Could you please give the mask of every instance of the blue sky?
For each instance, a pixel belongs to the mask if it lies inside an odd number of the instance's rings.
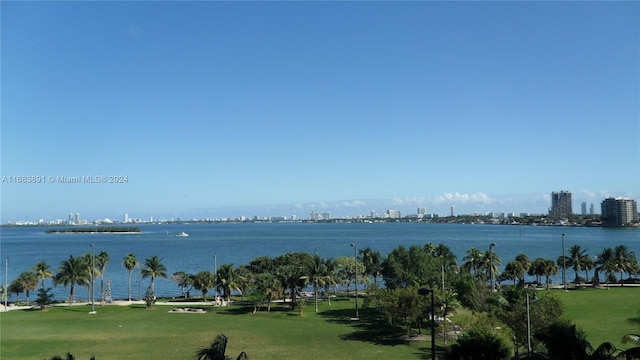
[[[89,217],[159,217],[287,215],[306,217],[310,210],[326,209],[337,216],[397,207],[408,213],[423,205],[431,212],[448,213],[452,204],[459,212],[484,211],[547,212],[550,191],[572,190],[576,212],[581,201],[598,203],[606,196],[640,197],[640,2],[145,2],[2,2],[1,146],[2,176],[38,175],[43,176],[127,175],[127,184],[2,184],[2,221],[43,218],[56,219],[75,211]]]

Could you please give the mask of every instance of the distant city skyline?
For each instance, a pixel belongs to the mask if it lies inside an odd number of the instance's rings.
[[[312,212],[318,213],[317,220],[322,219],[323,214],[330,214],[331,218],[363,216],[381,216],[389,210],[400,212],[402,216],[417,214],[435,214],[443,216],[472,214],[487,214],[491,213],[547,215],[552,206],[551,192],[546,194],[528,194],[497,196],[490,196],[482,193],[472,194],[444,194],[437,198],[385,199],[373,199],[283,204],[259,205],[218,208],[185,209],[170,211],[143,211],[139,212],[123,211],[81,211],[69,210],[68,219],[75,224],[78,219],[91,222],[95,220],[108,219],[117,222],[124,223],[138,219],[145,221],[175,220],[236,218],[244,217],[248,219],[276,217],[285,217],[289,220],[293,215],[298,219],[309,219]],[[575,193],[571,192],[573,204],[587,203],[593,214],[600,215],[600,205],[606,198],[617,197],[630,198],[637,201],[638,194],[612,194],[608,192],[595,193],[583,191]],[[66,216],[48,215],[33,213],[20,217],[2,219],[3,224],[13,221],[25,221],[36,222],[41,219],[46,221],[67,220]],[[582,212],[573,210],[573,214],[577,215]]]
[[[2,118],[0,136],[0,222],[21,219],[66,219],[71,212],[88,219],[106,217],[122,220],[125,212],[132,218],[186,218],[246,216],[297,216],[305,219],[312,210],[344,216],[396,209],[407,215],[424,206],[431,213],[498,212],[548,213],[551,191],[571,190],[575,210],[584,202],[597,204],[608,196],[640,197],[640,87],[640,2],[157,2],[33,2],[1,1]]]

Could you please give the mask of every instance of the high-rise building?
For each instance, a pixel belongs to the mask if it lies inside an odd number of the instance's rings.
[[[453,204],[451,207],[451,217],[454,217],[455,215],[455,207]]]
[[[586,202],[582,202],[581,205],[581,215],[587,215],[587,204]]]
[[[124,223],[129,223],[130,221],[128,213],[124,213],[123,220]]]
[[[388,209],[386,212],[387,217],[393,219],[400,219],[401,217],[401,212],[398,210],[396,210]]]
[[[75,218],[75,224],[80,224],[80,214],[78,213],[76,213]]]
[[[601,210],[603,226],[623,226],[628,225],[638,220],[637,202],[635,200],[626,198],[615,198],[611,197],[602,201],[601,206]]]
[[[418,215],[425,215],[427,212],[427,208],[425,207],[418,207],[417,212]]]
[[[590,208],[590,215],[595,215],[595,207],[594,203],[591,203]]]
[[[67,224],[72,224],[74,223],[73,218],[73,214],[71,213],[69,213],[68,217]]]
[[[552,192],[551,197],[551,207],[549,210],[549,216],[557,219],[570,217],[572,214],[572,209],[571,192],[567,191],[562,191],[558,192]]]

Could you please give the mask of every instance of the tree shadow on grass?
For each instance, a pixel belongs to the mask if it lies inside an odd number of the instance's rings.
[[[359,316],[358,321],[354,319],[355,314],[353,309],[346,309],[326,310],[319,313],[320,316],[324,317],[330,322],[345,324],[350,324],[353,329],[352,332],[341,336],[341,340],[361,341],[381,345],[393,346],[407,344],[408,340],[405,338],[406,332],[405,330],[390,326],[377,316],[375,310],[366,308],[359,310]]]
[[[420,350],[414,354],[418,356],[420,357],[418,358],[425,359],[431,359],[432,357],[431,344],[430,342],[426,342],[425,346],[421,347],[417,350]],[[436,345],[436,347],[435,351],[436,355],[436,359],[444,359],[447,349],[446,347]]]

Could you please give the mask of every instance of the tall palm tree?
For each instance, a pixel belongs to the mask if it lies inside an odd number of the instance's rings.
[[[209,289],[215,287],[215,278],[214,274],[209,271],[201,271],[193,277],[193,287],[201,291],[205,302],[207,301],[206,295],[207,295]]]
[[[36,290],[38,283],[38,277],[36,273],[31,271],[26,271],[28,272],[23,272],[18,276],[17,280],[21,285],[22,289],[26,292],[26,297],[27,305],[29,305],[29,299],[30,291]]]
[[[40,261],[35,265],[33,269],[37,275],[41,282],[42,289],[46,288],[45,287],[45,280],[48,278],[53,278],[53,274],[50,270],[50,266],[44,261]]]
[[[224,264],[219,267],[217,272],[216,285],[222,289],[223,297],[227,302],[227,307],[229,306],[230,300],[230,295],[233,290],[238,290],[235,280],[234,268],[232,264]]]
[[[572,246],[569,250],[569,256],[560,256],[557,262],[558,266],[562,267],[566,262],[566,267],[572,267],[575,273],[575,278],[574,282],[578,284],[579,278],[579,272],[586,266],[585,261],[589,258],[587,254],[587,250],[583,250],[578,244]]]
[[[307,270],[308,274],[307,278],[312,285],[314,290],[315,306],[315,312],[318,312],[318,295],[320,287],[324,285],[327,281],[327,270],[325,265],[325,261],[317,253],[313,257],[308,269]]]
[[[522,253],[516,256],[515,261],[521,264],[523,270],[520,281],[521,280],[523,284],[524,282],[524,274],[529,271],[530,267],[532,266],[532,262],[528,257],[526,254]]]
[[[505,267],[503,275],[505,275],[504,279],[513,279],[513,285],[515,286],[517,281],[523,277],[525,272],[522,263],[514,260],[507,263]]]
[[[594,269],[595,264],[593,260],[588,256],[583,259],[581,267],[585,272],[585,280],[588,284],[589,280],[589,278],[588,271]]]
[[[128,280],[128,296],[130,302],[131,300],[131,283],[132,273],[134,269],[138,266],[139,266],[139,262],[136,257],[133,253],[130,253],[124,257],[122,261],[123,265],[127,269],[129,273]]]
[[[463,266],[463,270],[464,269],[469,272],[476,277],[480,277],[480,271],[484,263],[484,254],[479,250],[472,246],[466,253],[462,260],[466,261]]]
[[[104,285],[104,277],[106,266],[110,263],[110,259],[108,253],[103,250],[96,256],[95,261],[96,266],[101,280],[100,289],[100,300],[103,305],[105,300]]]
[[[494,277],[498,275],[499,270],[497,266],[501,264],[501,260],[495,251],[486,250],[484,257],[484,261],[483,261],[481,269],[485,269],[487,278],[488,280],[490,277],[493,272]]]
[[[374,277],[374,284],[378,285],[377,284],[377,278],[381,275],[382,269],[382,261],[380,252],[373,250],[369,247],[359,250],[362,264],[364,265],[365,271],[364,275]]]
[[[531,265],[528,271],[528,274],[536,277],[536,282],[541,285],[541,278],[544,274],[544,270],[546,262],[546,259],[539,257],[532,261]]]
[[[326,280],[324,284],[325,293],[327,297],[328,301],[328,305],[331,306],[331,298],[330,289],[332,285],[334,288],[334,292],[337,292],[337,282],[336,275],[337,267],[338,263],[336,259],[332,258],[325,258],[324,261],[324,265],[326,272]]]
[[[155,255],[150,258],[145,259],[144,267],[141,271],[142,278],[151,277],[151,282],[150,284],[151,290],[154,290],[155,280],[158,277],[167,278],[167,267],[163,264],[162,259]]]
[[[558,273],[558,267],[553,260],[549,259],[547,259],[544,264],[544,274],[546,277],[546,289],[549,290],[550,280],[550,276],[555,275]]]
[[[618,269],[616,262],[614,250],[611,248],[605,248],[601,253],[597,254],[595,263],[596,267],[595,271],[599,273],[604,271],[606,276],[607,290],[609,287],[609,279],[614,276]]]
[[[617,270],[620,274],[620,281],[623,287],[624,285],[623,276],[625,272],[631,273],[635,272],[635,268],[637,265],[637,260],[634,253],[630,251],[623,245],[618,245],[613,249],[614,255],[615,263]]]
[[[69,303],[72,304],[75,296],[75,285],[83,286],[89,283],[89,273],[83,257],[75,257],[71,254],[68,259],[61,262],[53,281],[55,285],[61,284],[65,287],[70,286]]]

